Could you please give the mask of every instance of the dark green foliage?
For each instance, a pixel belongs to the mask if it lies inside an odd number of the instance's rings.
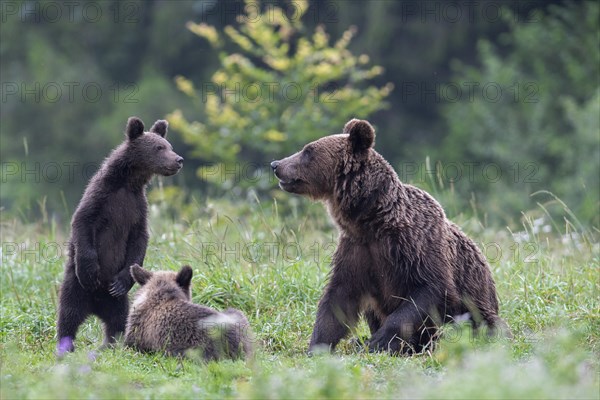
[[[487,95],[478,90],[472,101],[463,101],[447,104],[444,108],[443,115],[449,126],[449,132],[437,154],[445,162],[471,162],[479,165],[494,164],[503,175],[496,180],[496,171],[491,171],[488,180],[479,173],[471,184],[456,185],[462,196],[468,198],[468,190],[479,194],[479,204],[493,204],[493,211],[508,216],[506,211],[531,209],[535,202],[546,202],[547,196],[527,197],[536,191],[544,189],[552,192],[572,207],[584,222],[597,225],[600,189],[600,87],[598,79],[598,69],[600,65],[600,46],[598,21],[600,17],[600,5],[596,2],[568,3],[565,7],[550,6],[547,13],[535,12],[531,23],[523,24],[515,23],[513,16],[507,17],[511,29],[499,37],[499,45],[481,39],[478,44],[479,66],[469,66],[459,62],[453,63],[455,82],[477,82],[490,88]],[[503,92],[498,96],[495,87],[501,87]]]
[[[402,1],[348,2],[340,0],[300,2],[285,0],[263,2],[259,11],[271,17],[254,23],[235,17],[258,11],[239,0],[218,2],[179,1],[176,8],[164,1],[83,1],[72,5],[47,0],[36,2],[16,1],[0,2],[0,110],[1,208],[26,220],[50,217],[66,223],[83,192],[84,186],[111,148],[122,140],[122,121],[132,114],[147,119],[171,116],[173,145],[187,162],[169,194],[180,202],[171,212],[190,207],[190,193],[200,198],[208,194],[241,195],[244,188],[257,188],[260,196],[276,184],[262,167],[315,137],[338,132],[349,117],[368,117],[378,131],[376,148],[390,161],[402,179],[434,191],[450,187],[440,198],[448,213],[477,213],[485,222],[497,221],[517,226],[522,212],[551,197],[530,194],[547,189],[566,201],[584,224],[598,225],[599,130],[598,125],[598,5],[593,1],[507,2],[496,19],[497,2],[434,2]],[[208,84],[224,83],[246,89],[240,98],[254,99],[257,82],[266,101],[235,101],[235,95],[207,94]],[[486,83],[497,83],[503,89],[502,101],[494,102],[482,98],[481,89]],[[468,101],[468,82],[480,83],[474,101]],[[452,100],[451,84],[462,88],[461,100]],[[453,19],[452,5],[460,7],[461,17]],[[462,179],[451,183],[458,164]],[[303,95],[295,100],[296,88],[290,83],[298,83]],[[468,175],[472,163],[478,163],[472,180]],[[492,179],[498,167],[503,174],[500,180]],[[270,89],[278,96],[269,101]],[[102,9],[100,18],[92,11]]]

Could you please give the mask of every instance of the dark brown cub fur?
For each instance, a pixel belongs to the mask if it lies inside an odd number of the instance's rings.
[[[74,350],[73,342],[79,326],[91,313],[97,316],[105,323],[105,346],[115,341],[115,336],[124,331],[128,310],[127,293],[134,284],[129,272],[129,266],[135,263],[143,264],[148,240],[146,186],[153,174],[168,176],[177,173],[182,166],[183,158],[176,154],[166,138],[168,123],[159,119],[146,134],[142,121],[135,117],[130,117],[126,127],[126,140],[111,153],[90,181],[73,216],[68,258],[60,294],[57,329],[59,338],[58,355]]]

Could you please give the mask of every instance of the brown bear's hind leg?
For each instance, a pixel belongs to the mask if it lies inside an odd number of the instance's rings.
[[[76,336],[79,327],[90,314],[91,312],[89,293],[84,290],[79,283],[74,274],[67,273],[60,290],[57,329],[58,340],[57,347],[57,356],[62,357],[68,352],[74,351],[74,346],[73,342]]]
[[[503,338],[508,339],[512,339],[513,335],[509,326],[503,319],[496,315],[495,315],[484,318],[488,329],[487,334],[491,337],[502,339]]]
[[[105,338],[102,347],[103,348],[109,347],[113,345],[118,337],[123,334],[125,330],[128,312],[128,299],[126,294],[119,297],[112,297],[110,294],[106,293],[96,299],[94,306],[94,312],[103,322],[104,326]]]

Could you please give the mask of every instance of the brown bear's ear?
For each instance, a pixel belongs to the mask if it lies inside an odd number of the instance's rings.
[[[343,129],[343,133],[344,133],[348,134],[355,124],[361,120],[354,118],[352,119],[346,123]]]
[[[133,140],[140,136],[144,133],[144,125],[140,118],[134,117],[129,117],[126,128],[126,135],[129,140]]]
[[[145,284],[151,279],[153,275],[152,272],[146,270],[139,265],[137,264],[133,264],[130,268],[130,273],[134,280],[138,283],[143,286]]]
[[[168,122],[165,120],[157,120],[153,125],[150,130],[149,132],[152,132],[157,134],[163,137],[163,138],[166,137],[168,128]]]
[[[191,267],[187,265],[184,265],[178,273],[176,279],[177,284],[185,290],[188,290],[190,286],[193,273],[193,271]]]
[[[374,144],[375,133],[373,128],[369,122],[365,120],[351,119],[345,126],[343,132],[349,134],[349,139],[353,153],[360,153],[369,149]]]

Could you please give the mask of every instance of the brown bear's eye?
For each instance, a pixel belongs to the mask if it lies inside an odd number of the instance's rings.
[[[165,147],[162,145],[158,145],[157,147],[156,145],[156,150],[159,151],[163,150]]]
[[[306,158],[310,158],[312,156],[313,150],[312,148],[308,147],[304,149],[303,154]]]

